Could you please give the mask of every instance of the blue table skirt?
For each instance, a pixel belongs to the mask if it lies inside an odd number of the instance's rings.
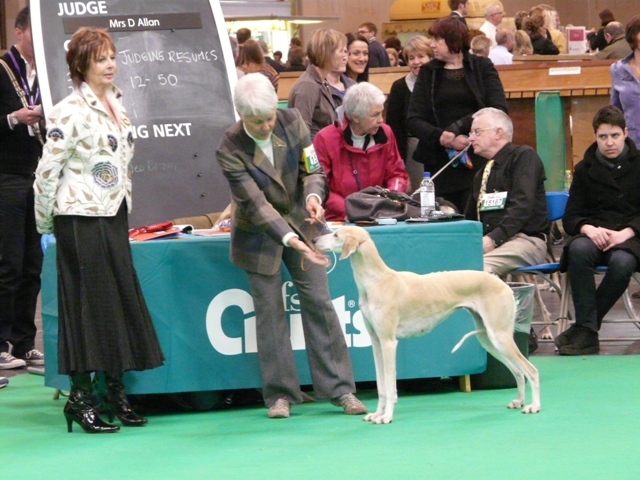
[[[135,266],[166,358],[165,366],[145,372],[127,372],[125,379],[129,393],[160,393],[255,388],[261,385],[256,349],[254,309],[245,274],[229,263],[229,236],[217,237],[184,236],[177,239],[132,243]],[[393,269],[425,273],[447,270],[482,270],[482,243],[481,226],[478,222],[460,221],[440,224],[404,224],[370,227],[370,232],[385,262]],[[451,350],[463,335],[475,328],[467,311],[458,311],[427,336],[399,341],[397,368],[399,379],[457,376],[484,372],[486,365],[486,354],[475,338],[470,339],[453,355]],[[343,326],[357,382],[375,380],[375,371],[369,337],[364,326],[349,260],[330,266],[329,283],[333,302]],[[68,377],[57,375],[57,287],[55,257],[55,242],[46,251],[42,277],[42,309],[46,363],[46,386],[68,389]],[[295,290],[286,271],[283,277],[283,293],[292,331],[292,340],[301,383],[311,384]]]

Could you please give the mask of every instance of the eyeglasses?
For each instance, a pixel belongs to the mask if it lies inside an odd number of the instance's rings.
[[[490,15],[493,15],[491,16],[496,15],[503,15],[506,13],[502,11],[500,12],[496,12]]]
[[[488,127],[484,128],[475,128],[470,131],[470,134],[472,134],[477,137],[479,137],[483,131],[490,130],[496,130],[496,128],[494,127]]]
[[[369,33],[371,33],[367,30],[358,30],[358,33],[362,35]]]

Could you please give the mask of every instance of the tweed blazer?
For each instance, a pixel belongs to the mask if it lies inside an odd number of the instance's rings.
[[[299,112],[293,109],[284,110],[278,109],[276,124],[272,136],[274,165],[245,131],[241,121],[236,122],[224,135],[216,153],[219,164],[230,185],[232,200],[231,216],[232,222],[230,257],[233,264],[242,269],[264,275],[273,275],[280,269],[283,249],[282,238],[289,233],[296,233],[303,239],[307,233],[304,219],[310,216],[305,208],[306,200],[309,195],[314,194],[324,201],[328,193],[326,179],[321,167],[309,174],[304,167],[303,150],[311,145],[308,129]]]
[[[133,129],[122,104],[122,92],[113,85],[107,95],[108,101],[119,120],[119,124],[112,118],[87,84],[83,82],[80,87],[53,107],[47,120],[47,138],[43,151],[43,156],[36,170],[36,179],[34,185],[36,222],[39,233],[53,233],[53,216],[60,215],[97,216],[112,217],[116,215],[122,202],[126,198],[129,212],[131,208],[131,178],[128,168],[134,152]]]

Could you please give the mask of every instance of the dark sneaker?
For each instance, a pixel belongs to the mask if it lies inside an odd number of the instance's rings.
[[[597,354],[599,351],[599,339],[598,332],[593,331],[583,327],[577,327],[577,330],[573,336],[570,343],[559,347],[559,355],[565,355],[572,356]]]
[[[268,418],[286,418],[290,417],[290,405],[289,401],[283,398],[279,398],[268,410]]]
[[[341,397],[331,400],[331,403],[336,406],[342,407],[344,409],[344,413],[348,415],[359,415],[366,414],[367,410],[365,406],[359,401],[353,393],[349,393],[341,396]]]
[[[36,349],[33,349],[28,352],[19,358],[25,361],[28,366],[41,366],[45,365],[44,354]]]
[[[2,352],[0,355],[0,369],[8,369],[21,368],[26,366],[26,362],[23,360],[17,358],[7,352]]]
[[[0,389],[5,387],[7,386],[9,382],[8,378],[4,377],[0,377]]]

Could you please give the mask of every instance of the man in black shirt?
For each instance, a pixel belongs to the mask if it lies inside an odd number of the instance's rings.
[[[512,143],[513,125],[508,115],[502,111],[494,108],[483,108],[473,115],[473,121],[470,133],[470,140],[474,153],[489,160],[484,169],[479,171],[474,178],[473,189],[465,213],[468,219],[481,221],[483,225],[484,270],[501,276],[516,268],[543,263],[546,253],[546,238],[549,226],[544,182],[546,178],[542,161],[530,146],[517,146]]]
[[[377,28],[372,22],[366,22],[359,26],[358,33],[361,35],[367,40],[369,48],[368,65],[369,68],[380,67],[390,67],[390,62],[385,47],[376,40]]]

